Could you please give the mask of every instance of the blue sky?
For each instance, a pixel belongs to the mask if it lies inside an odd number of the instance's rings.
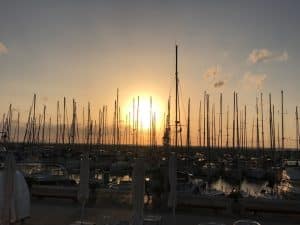
[[[135,1],[74,1],[1,1],[0,14],[0,75],[1,81],[0,112],[5,113],[10,102],[23,114],[22,118],[26,118],[26,111],[30,105],[33,93],[37,93],[40,105],[47,104],[50,113],[55,112],[55,102],[65,96],[70,100],[75,97],[80,104],[86,104],[90,100],[95,109],[104,104],[113,105],[116,88],[120,88],[122,104],[127,104],[133,96],[141,95],[148,96],[153,95],[155,100],[164,107],[169,93],[173,91],[174,59],[174,44],[179,43],[179,70],[184,106],[188,97],[191,97],[195,121],[199,102],[204,90],[208,90],[215,102],[220,91],[224,94],[225,104],[232,105],[232,91],[239,91],[241,104],[248,104],[250,114],[254,108],[256,94],[261,90],[267,98],[268,93],[272,92],[275,104],[278,109],[281,89],[285,91],[287,125],[291,139],[294,134],[294,115],[295,107],[300,101],[299,89],[300,37],[299,20],[300,1],[295,1]],[[213,87],[215,83],[224,84],[217,88]]]

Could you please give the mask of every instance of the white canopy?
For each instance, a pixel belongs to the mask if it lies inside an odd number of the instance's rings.
[[[8,153],[5,164],[5,169],[0,172],[0,224],[7,225],[11,222],[11,223],[19,221],[30,216],[30,196],[28,187],[26,182],[22,174],[18,171],[16,171],[16,165],[14,157],[12,153]]]

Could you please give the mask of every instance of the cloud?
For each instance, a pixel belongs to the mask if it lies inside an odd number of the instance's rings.
[[[0,43],[0,55],[5,54],[9,53],[8,52],[8,50],[6,46],[1,42]]]
[[[253,74],[248,72],[244,74],[243,81],[243,82],[246,88],[250,88],[254,86],[257,88],[255,89],[260,89],[262,88],[265,81],[267,77],[267,75],[265,74]]]
[[[214,83],[214,87],[217,88],[221,87],[226,83],[223,81],[219,81]]]
[[[273,52],[269,50],[264,48],[265,49],[255,49],[249,54],[248,58],[248,62],[251,62],[249,63],[254,64],[262,62],[277,61],[287,61],[289,56],[288,57],[288,53],[286,51],[282,52]]]
[[[207,70],[203,75],[204,79],[214,79],[218,76],[220,75],[221,70],[219,66],[215,66],[217,67],[212,67],[208,69]]]

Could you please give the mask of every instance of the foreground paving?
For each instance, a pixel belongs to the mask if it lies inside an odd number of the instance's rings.
[[[51,199],[32,199],[31,212],[31,217],[25,221],[25,224],[30,225],[68,225],[79,219],[81,210],[80,205],[69,200]],[[236,220],[242,218],[234,215],[220,215],[208,210],[198,209],[181,209],[177,211],[175,218],[168,212],[160,213],[146,210],[145,214],[150,214],[155,215],[160,214],[162,217],[164,225],[196,225],[201,223],[214,222],[222,223],[226,225],[231,225]],[[114,206],[108,203],[97,203],[96,205],[88,206],[85,211],[85,216],[88,220],[93,221],[98,225],[106,224],[108,221],[112,223],[122,220],[130,220],[131,214],[130,206]],[[263,225],[294,225],[299,224],[300,216],[274,215],[267,214],[269,215],[254,215],[250,218],[257,220]]]

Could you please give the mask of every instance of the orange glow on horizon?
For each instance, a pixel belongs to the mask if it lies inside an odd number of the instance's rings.
[[[164,108],[162,103],[155,98],[152,97],[152,105],[151,103],[150,96],[143,95],[139,95],[139,97],[138,98],[136,94],[136,97],[129,98],[129,99],[125,104],[123,111],[123,115],[127,115],[127,117],[129,117],[129,113],[131,118],[127,120],[130,121],[132,126],[134,119],[134,124],[136,124],[137,120],[137,114],[138,116],[139,129],[145,131],[149,130],[151,126],[151,121],[154,122],[154,117],[156,122],[155,123],[157,131],[162,126],[163,120]],[[138,104],[138,100],[139,98],[139,102]]]

